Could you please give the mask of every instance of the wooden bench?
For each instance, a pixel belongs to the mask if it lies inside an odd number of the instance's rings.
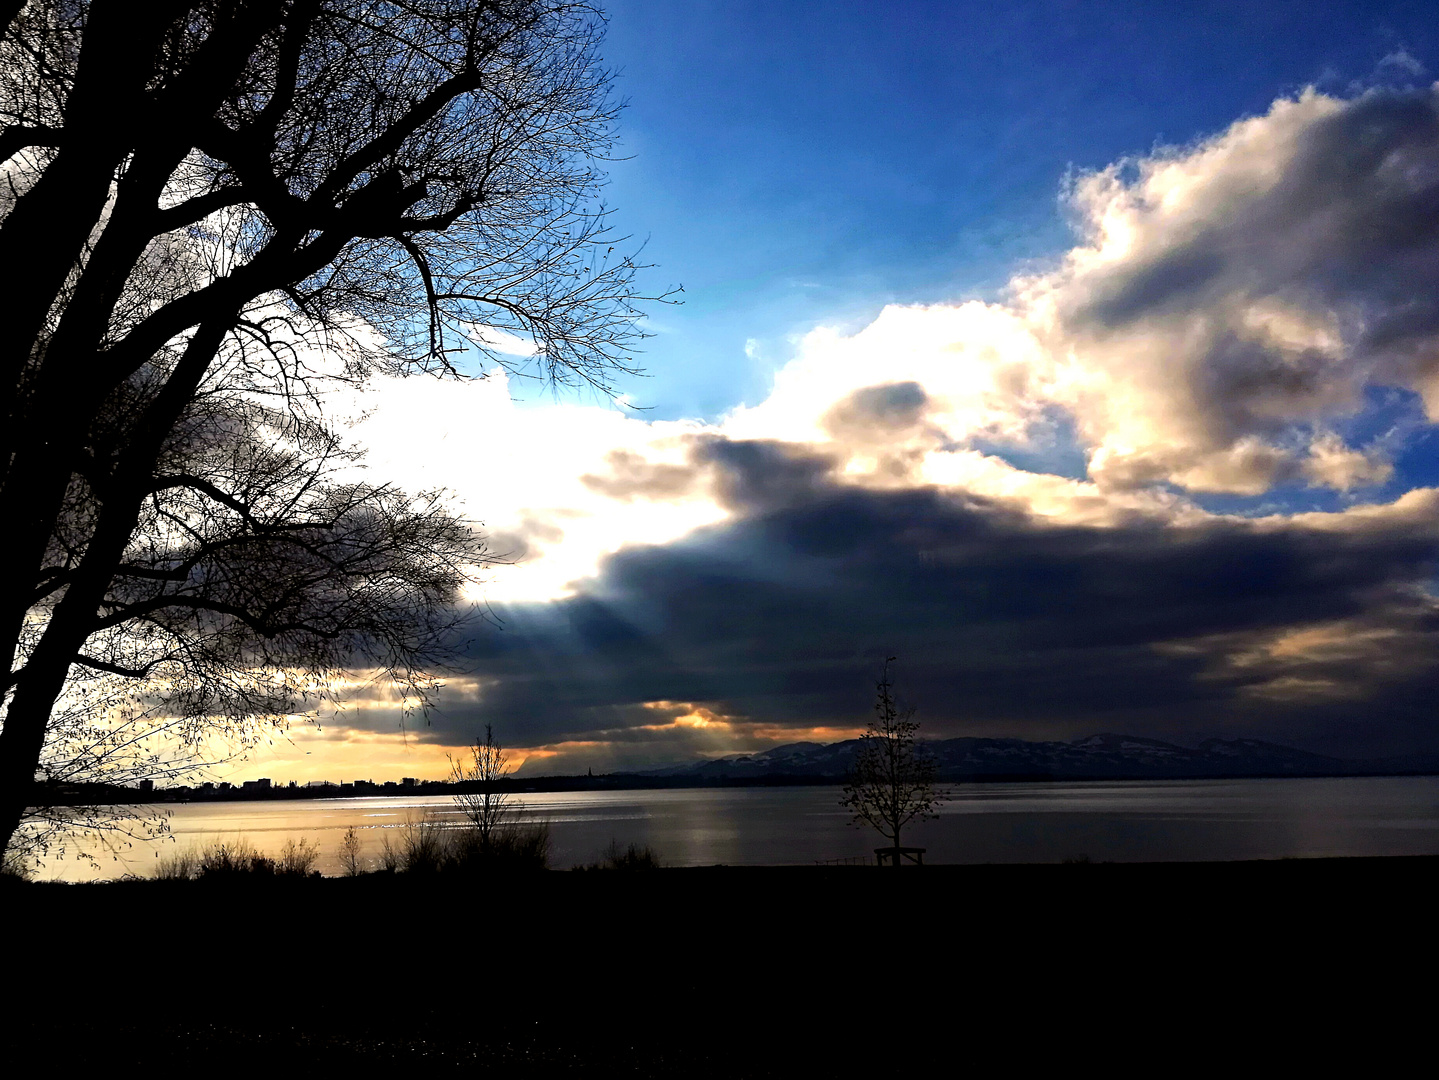
[[[923,865],[923,855],[927,849],[919,847],[884,847],[874,849],[878,865],[889,865],[898,866],[902,864],[901,860],[906,859],[917,865]]]

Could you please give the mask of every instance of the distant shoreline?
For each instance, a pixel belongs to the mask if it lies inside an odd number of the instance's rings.
[[[434,781],[418,781],[411,785],[356,783],[320,786],[218,787],[207,791],[194,788],[156,788],[150,791],[102,785],[61,786],[34,804],[44,806],[139,805],[162,803],[259,802],[326,799],[436,797],[452,796],[473,789],[473,785]],[[606,774],[595,776],[561,776],[507,779],[498,786],[506,794],[600,791],[815,787],[844,785],[844,777],[795,775],[707,778],[680,776],[657,777],[632,774]],[[1422,768],[1409,770],[1365,771],[1206,773],[1163,775],[1108,774],[1062,775],[1036,773],[984,774],[939,779],[940,786],[980,784],[1033,783],[1144,783],[1180,781],[1306,779],[1373,779],[1436,776],[1439,770]]]

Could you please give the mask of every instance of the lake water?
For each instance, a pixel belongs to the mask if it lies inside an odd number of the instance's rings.
[[[1439,777],[1366,778],[957,785],[936,819],[910,828],[903,843],[927,848],[926,861],[938,863],[1055,862],[1083,857],[1096,861],[1182,861],[1334,856],[1439,854]],[[553,842],[551,866],[561,869],[597,860],[609,842],[650,844],[667,865],[778,864],[867,857],[882,841],[871,829],[854,827],[838,804],[839,787],[800,787],[544,793],[515,796],[527,815],[550,822]],[[265,853],[276,854],[287,839],[306,839],[320,846],[319,870],[338,874],[339,839],[352,824],[360,831],[365,854],[375,856],[386,833],[412,822],[455,824],[462,820],[448,796],[172,804],[169,823],[174,842],[140,843],[114,852],[93,848],[99,862],[78,861],[74,852],[48,862],[40,877],[70,880],[152,874],[159,856],[221,839],[244,838]]]

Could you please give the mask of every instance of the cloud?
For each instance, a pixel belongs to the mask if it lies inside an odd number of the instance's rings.
[[[843,402],[855,394],[908,384],[920,388],[931,437],[955,443],[979,437],[1006,440],[1023,439],[1044,420],[1046,405],[1056,394],[1048,385],[1059,371],[1019,312],[1003,305],[974,302],[957,306],[886,307],[872,324],[850,337],[822,327],[801,339],[797,356],[777,373],[770,396],[757,406],[738,408],[724,418],[719,430],[731,438],[767,438],[798,442],[844,441]]]
[[[843,398],[881,386],[917,385],[925,397],[925,432],[934,448],[1031,445],[1059,420],[1071,425],[1091,479],[1108,490],[1167,485],[1190,491],[1257,495],[1284,484],[1321,484],[1343,490],[1380,483],[1389,475],[1382,447],[1340,445],[1339,425],[1364,411],[1369,387],[1401,387],[1420,395],[1432,420],[1439,409],[1439,88],[1420,91],[1375,90],[1349,101],[1307,91],[1200,143],[1163,150],[1072,179],[1065,198],[1082,240],[1046,272],[1015,278],[1006,303],[888,307],[871,326],[849,337],[821,328],[804,337],[795,360],[779,372],[769,399],[730,414],[722,428],[730,437],[840,442],[861,459],[867,449],[853,426],[833,426]]]
[[[501,375],[459,386],[409,380],[387,384],[359,434],[372,446],[374,471],[411,487],[449,486],[483,514],[492,543],[516,556],[484,590],[505,629],[477,632],[467,651],[475,692],[448,702],[423,740],[461,744],[485,718],[539,761],[625,763],[751,748],[862,723],[877,657],[900,655],[905,685],[932,734],[1083,735],[1107,728],[1160,736],[1258,734],[1338,753],[1398,753],[1439,748],[1430,713],[1439,643],[1432,583],[1439,495],[1403,472],[1404,431],[1375,421],[1376,392],[1400,391],[1439,416],[1439,89],[1330,97],[1308,90],[1193,146],[1167,149],[1074,178],[1065,194],[1080,240],[1047,270],[1015,278],[1003,301],[888,308],[854,335],[819,327],[802,338],[765,399],[710,422],[652,422],[598,406],[515,404]],[[1315,488],[1344,495],[1329,512],[1310,511]],[[1212,510],[1216,494],[1239,500],[1234,515]]]
[[[693,493],[699,481],[696,469],[691,464],[655,463],[635,451],[619,449],[606,454],[606,474],[584,474],[579,478],[586,487],[607,497],[629,503],[639,498],[650,499],[676,500]]]
[[[572,583],[595,574],[600,558],[628,544],[664,542],[723,516],[723,510],[697,485],[686,486],[684,439],[704,426],[685,422],[648,422],[614,409],[567,404],[522,406],[511,398],[507,376],[497,369],[481,379],[458,383],[419,378],[380,380],[366,399],[371,408],[355,429],[355,439],[368,448],[367,468],[372,473],[409,490],[447,489],[486,536],[490,551],[510,561],[489,574],[483,592],[489,600],[560,597],[571,593]],[[642,498],[644,483],[671,485],[651,498]]]
[[[492,352],[508,355],[527,357],[537,355],[538,349],[533,339],[520,336],[497,327],[474,324],[469,327],[469,338],[482,348]]]
[[[1342,705],[1433,682],[1436,606],[1417,586],[1433,572],[1439,493],[1417,492],[1396,503],[1329,514],[1174,523],[1160,515],[1137,516],[1124,525],[1062,526],[998,503],[934,489],[876,490],[850,485],[816,459],[776,444],[710,443],[701,452],[724,472],[737,521],[704,529],[678,543],[629,548],[610,557],[584,594],[557,603],[505,606],[506,631],[476,638],[470,656],[487,681],[474,713],[501,718],[528,744],[586,741],[611,746],[628,730],[659,746],[647,702],[682,700],[773,730],[853,726],[863,721],[869,680],[880,655],[901,656],[904,685],[931,734],[1027,733],[1081,735],[1111,727],[1171,736],[1233,729],[1349,749],[1383,742],[1356,717],[1321,732],[1292,715],[1295,704]],[[1385,722],[1388,741],[1431,737],[1428,713]],[[1302,696],[1286,692],[1285,683],[1323,670],[1328,683]],[[746,733],[733,722],[710,747]],[[1407,642],[1402,657],[1389,649],[1397,634]]]
[[[1380,59],[1376,67],[1379,72],[1396,74],[1402,76],[1422,76],[1425,72],[1425,65],[1401,46]]]
[[[1366,385],[1402,386],[1420,393],[1432,419],[1439,404],[1439,89],[1416,93],[1377,91],[1346,101],[1308,91],[1195,146],[1167,151],[1077,178],[1068,197],[1085,240],[1051,273],[1016,282],[1016,297],[1053,355],[1064,354],[1063,396],[1091,453],[1089,474],[1100,483],[1127,486],[1165,481],[1193,490],[1257,494],[1286,479],[1313,443],[1325,444],[1318,456],[1335,457],[1326,421],[1362,410]],[[1307,470],[1311,481],[1354,483],[1354,471]]]
[[[1394,471],[1392,464],[1373,450],[1366,453],[1351,449],[1334,433],[1321,433],[1316,436],[1308,449],[1309,456],[1301,467],[1312,484],[1329,487],[1341,491],[1347,491],[1354,487],[1382,483],[1388,480]]]

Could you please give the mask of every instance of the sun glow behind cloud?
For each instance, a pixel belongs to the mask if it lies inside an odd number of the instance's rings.
[[[522,408],[512,399],[506,374],[498,368],[480,379],[457,383],[412,378],[387,380],[373,388],[362,403],[370,411],[354,431],[357,441],[369,448],[367,467],[374,473],[413,491],[442,487],[453,494],[457,507],[477,522],[498,562],[487,570],[471,598],[495,602],[555,599],[573,594],[573,583],[593,575],[603,557],[629,544],[670,542],[700,526],[723,520],[725,512],[703,493],[680,492],[668,497],[613,498],[586,484],[585,477],[607,471],[607,459],[616,454],[641,454],[653,467],[683,460],[687,437],[705,429],[696,423],[648,423],[616,409],[563,403]]]
[[[728,716],[707,706],[688,702],[654,701],[643,704],[653,718],[650,722],[594,733],[590,737],[516,749],[511,753],[522,775],[574,774],[595,766],[602,771],[614,767],[630,769],[647,765],[662,765],[689,758],[704,759],[732,755],[738,751],[757,752],[798,741],[831,742],[858,737],[863,727],[830,725],[801,728],[756,723],[741,717]]]

